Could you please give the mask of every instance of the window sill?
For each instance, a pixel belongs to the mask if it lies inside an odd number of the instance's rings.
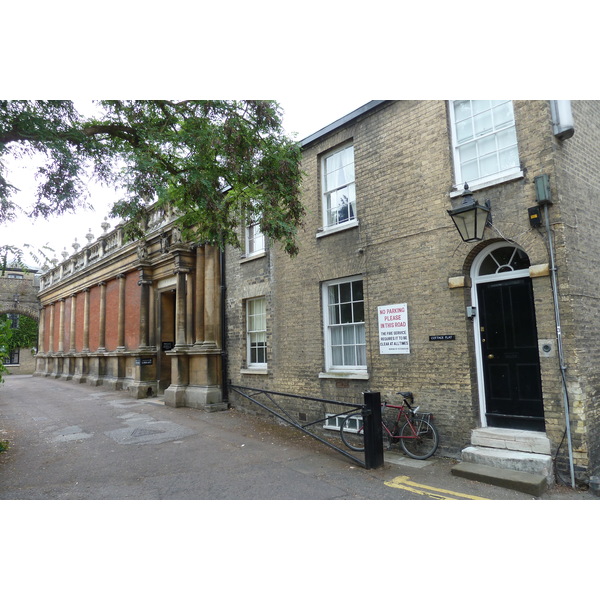
[[[268,375],[268,369],[266,368],[243,368],[245,369],[240,369],[240,374],[245,375]]]
[[[240,263],[244,263],[247,262],[264,257],[267,255],[266,251],[263,251],[258,253],[254,254],[248,256],[244,255],[240,258]]]
[[[321,229],[321,230],[317,231],[316,236],[318,238],[322,237],[350,229],[358,227],[360,221],[356,220],[351,221],[340,225],[338,225]]]
[[[322,372],[317,376],[321,379],[348,379],[367,380],[369,379],[369,375],[367,371],[343,371],[338,372],[334,371],[327,372]]]
[[[523,178],[525,173],[519,169],[518,171],[507,174],[503,176],[494,177],[489,179],[479,180],[472,183],[468,181],[469,189],[471,192],[501,184],[510,181]],[[455,198],[461,196],[464,192],[464,183],[458,183],[454,185],[457,189],[454,191],[450,192],[450,197]]]

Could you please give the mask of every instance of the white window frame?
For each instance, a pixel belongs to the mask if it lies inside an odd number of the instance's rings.
[[[326,419],[324,423],[323,428],[328,430],[341,431],[341,429],[343,422],[347,416],[346,414],[339,415],[331,413],[326,413]],[[356,433],[363,427],[363,419],[361,413],[355,413],[352,417],[356,419],[356,428],[346,428],[345,431]]]
[[[324,282],[322,284],[322,295],[324,338],[325,366],[325,372],[319,375],[324,378],[331,377],[338,377],[368,379],[366,352],[366,314],[364,314],[365,305],[364,298],[364,278],[360,277],[350,277]],[[355,282],[359,281],[363,283],[363,321],[354,321],[343,323],[330,323],[330,317],[329,291],[332,286]],[[365,343],[343,344],[349,346],[353,345],[356,353],[358,346],[364,346],[364,354],[365,364],[349,365],[335,364],[333,361],[333,352],[332,331],[339,326],[340,331],[344,325],[353,325],[358,326],[362,325],[362,331]],[[338,305],[344,304],[338,301]]]
[[[245,254],[246,258],[260,256],[264,255],[266,250],[265,237],[257,220],[246,225],[245,230]]]
[[[265,255],[266,250],[266,240],[263,232],[261,231],[258,219],[259,215],[252,216],[249,214],[244,227],[244,249],[245,251],[244,258],[254,258]],[[256,200],[251,201],[253,207],[256,207]]]
[[[354,147],[353,143],[348,143],[329,152],[321,157],[321,182],[322,214],[323,232],[329,233],[338,230],[356,226],[358,223],[357,219],[356,200],[355,170]],[[352,148],[352,178],[343,182],[343,185],[335,186],[333,183],[328,186],[327,179],[327,161],[339,153],[345,152]],[[351,214],[348,218],[342,221],[330,222],[330,212],[328,199],[328,195],[348,189],[349,200],[348,209]]]
[[[246,364],[248,369],[258,369],[263,370],[267,368],[268,364],[267,359],[267,341],[266,312],[267,304],[265,295],[258,297],[246,299]],[[263,336],[263,345],[260,347],[263,348],[265,360],[264,362],[252,362],[253,337],[258,334]],[[256,329],[251,329],[251,317],[258,314],[263,314],[264,328]],[[251,312],[251,309],[258,300],[263,302],[264,313]]]
[[[519,159],[517,161],[518,164],[496,172],[470,179],[462,172],[460,156],[460,149],[468,144],[481,141],[494,139],[496,148],[495,155],[499,155],[497,143],[500,134],[513,131],[516,141],[516,129],[513,106],[513,118],[511,123],[498,128],[493,125],[492,130],[480,135],[475,135],[467,141],[459,143],[457,133],[457,126],[455,112],[455,103],[461,101],[455,100],[449,100],[449,108],[454,165],[455,169],[455,180],[456,192],[450,195],[458,195],[463,192],[464,182],[468,183],[470,190],[476,190],[491,185],[518,178],[523,177]],[[513,145],[519,157],[518,141]],[[481,115],[488,111],[484,111],[476,114]],[[513,102],[511,101],[492,101],[495,102]]]

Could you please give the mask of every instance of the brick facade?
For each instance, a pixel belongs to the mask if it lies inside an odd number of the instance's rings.
[[[125,242],[120,226],[91,243],[42,276],[39,298],[42,306],[40,316],[40,350],[37,356],[36,375],[73,380],[77,382],[128,390],[133,396],[138,398],[163,394],[169,406],[187,406],[216,410],[225,408],[221,391],[220,268],[219,251],[211,246],[191,246],[182,242],[171,217],[155,209],[150,215],[145,238],[142,242]]]
[[[548,101],[513,101],[512,106],[519,158],[508,176],[471,185],[474,198],[490,203],[493,220],[480,242],[463,243],[446,211],[460,205],[463,181],[457,181],[452,135],[451,105],[443,101],[375,101],[302,141],[303,199],[307,212],[299,238],[300,255],[290,258],[276,245],[267,242],[265,251],[252,254],[228,247],[222,256],[215,248],[182,244],[169,222],[157,217],[143,244],[124,243],[118,227],[44,275],[39,298],[42,306],[37,374],[126,388],[138,397],[164,392],[167,405],[213,409],[225,406],[224,376],[231,384],[360,404],[364,390],[376,391],[391,400],[397,391],[413,391],[417,405],[433,413],[441,436],[440,453],[456,457],[469,443],[473,430],[487,425],[486,394],[482,369],[484,344],[479,314],[467,316],[467,307],[478,308],[483,258],[501,248],[519,249],[529,262],[514,277],[531,283],[541,378],[542,425],[554,455],[560,447],[565,456],[565,388],[568,395],[574,464],[579,478],[600,473],[600,425],[598,360],[600,356],[598,270],[600,210],[596,199],[600,174],[600,102],[572,101],[575,135],[562,141],[553,133],[551,105]],[[326,285],[356,283],[357,311],[364,309],[364,330],[366,366],[332,370],[326,355]],[[353,146],[356,219],[325,227],[322,203],[323,158],[349,145]],[[406,304],[410,353],[387,354],[380,349],[378,307]],[[528,209],[537,205],[535,177],[548,175],[553,203],[548,207],[552,246],[544,226],[533,228]],[[301,422],[323,418],[323,406],[290,397],[284,407]],[[266,318],[252,323],[259,331],[249,335],[248,301],[266,308]],[[256,407],[229,393],[229,402],[251,412]],[[557,276],[557,298],[561,328],[558,336],[552,274]],[[484,281],[507,281],[501,270]],[[266,343],[266,362],[255,360]],[[565,362],[560,364],[560,340]]]
[[[464,243],[446,212],[460,201],[454,170],[448,103],[441,101],[381,102],[304,140],[302,168],[305,173],[302,192],[307,212],[297,257],[290,258],[272,244],[264,255],[251,261],[235,250],[227,250],[227,324],[229,379],[233,384],[358,403],[367,388],[390,398],[397,390],[412,390],[417,403],[434,413],[441,436],[441,451],[455,457],[469,442],[471,431],[482,423],[474,322],[466,318],[466,307],[472,305],[471,265],[485,248],[497,242],[518,245],[530,258],[538,340],[550,342],[551,352],[539,354],[546,430],[554,452],[563,438],[565,422],[548,251],[543,230],[531,227],[528,208],[536,205],[535,176],[549,174],[553,203],[550,210],[558,273],[560,312],[568,378],[575,463],[579,472],[600,467],[597,359],[600,345],[595,334],[599,326],[597,241],[600,107],[599,102],[572,102],[577,131],[573,138],[561,141],[552,134],[550,103],[546,101],[517,101],[513,102],[521,175],[474,191],[477,200],[490,200],[493,222],[480,243]],[[322,283],[352,276],[363,279],[368,379],[325,373]],[[354,147],[357,225],[325,235],[322,229],[321,186],[321,156],[350,141]],[[245,305],[248,298],[264,296],[267,302],[268,368],[254,371],[246,366]],[[377,316],[378,306],[407,303],[410,354],[380,355]],[[294,413],[308,413],[314,406],[291,400],[287,406]],[[455,336],[447,341],[430,340],[439,335]],[[251,409],[234,394],[231,401]]]
[[[11,314],[24,315],[37,321],[39,317],[39,304],[37,298],[39,287],[37,271],[33,269],[25,270],[18,267],[8,267],[4,273],[0,273],[0,314]],[[9,373],[14,374],[32,374],[35,369],[35,348],[20,348],[19,353],[19,363],[6,365]]]

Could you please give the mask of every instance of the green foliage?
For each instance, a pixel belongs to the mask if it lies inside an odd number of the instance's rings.
[[[10,322],[5,319],[0,319],[0,383],[3,382],[3,374],[7,373],[8,371],[4,365],[4,359],[10,356],[10,345],[13,333]]]
[[[36,177],[39,181],[35,201],[28,214],[32,216],[46,216],[53,213],[58,214],[72,210],[81,204],[85,194],[85,186],[79,176],[87,162],[96,153],[79,126],[81,118],[71,102],[55,101],[0,101],[0,157],[8,153],[17,159],[41,159],[43,163],[39,166]],[[19,209],[10,199],[17,190],[6,178],[4,165],[0,160],[0,222],[14,219]]]
[[[30,317],[23,315],[19,315],[19,323],[17,328],[11,329],[10,336],[5,343],[8,353],[20,348],[29,348],[37,346],[38,334],[38,322]],[[7,323],[10,328],[11,322],[6,314],[0,315],[0,324]]]
[[[270,101],[100,101],[101,116],[85,121],[70,102],[30,102],[0,101],[0,158],[6,151],[18,157],[41,151],[48,159],[38,173],[41,182],[31,216],[71,211],[85,195],[81,178],[87,165],[93,165],[97,179],[123,188],[126,197],[115,204],[111,215],[128,220],[127,234],[133,238],[142,236],[144,217],[149,206],[156,201],[176,212],[183,237],[188,241],[239,245],[238,232],[245,219],[257,220],[263,232],[271,239],[281,242],[287,253],[294,255],[299,251],[294,237],[305,213],[298,196],[301,178],[299,146],[283,134],[280,106]],[[0,222],[13,218],[16,208],[9,200],[14,189],[5,178],[0,162]]]
[[[7,451],[9,448],[9,441],[7,440],[0,440],[0,452]]]

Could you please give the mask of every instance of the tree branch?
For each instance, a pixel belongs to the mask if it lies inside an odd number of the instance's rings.
[[[106,124],[100,124],[96,125],[91,125],[83,128],[82,131],[86,136],[91,137],[102,134],[106,134],[111,136],[120,138],[130,143],[136,147],[140,145],[141,141],[135,129],[134,128],[122,125]]]

